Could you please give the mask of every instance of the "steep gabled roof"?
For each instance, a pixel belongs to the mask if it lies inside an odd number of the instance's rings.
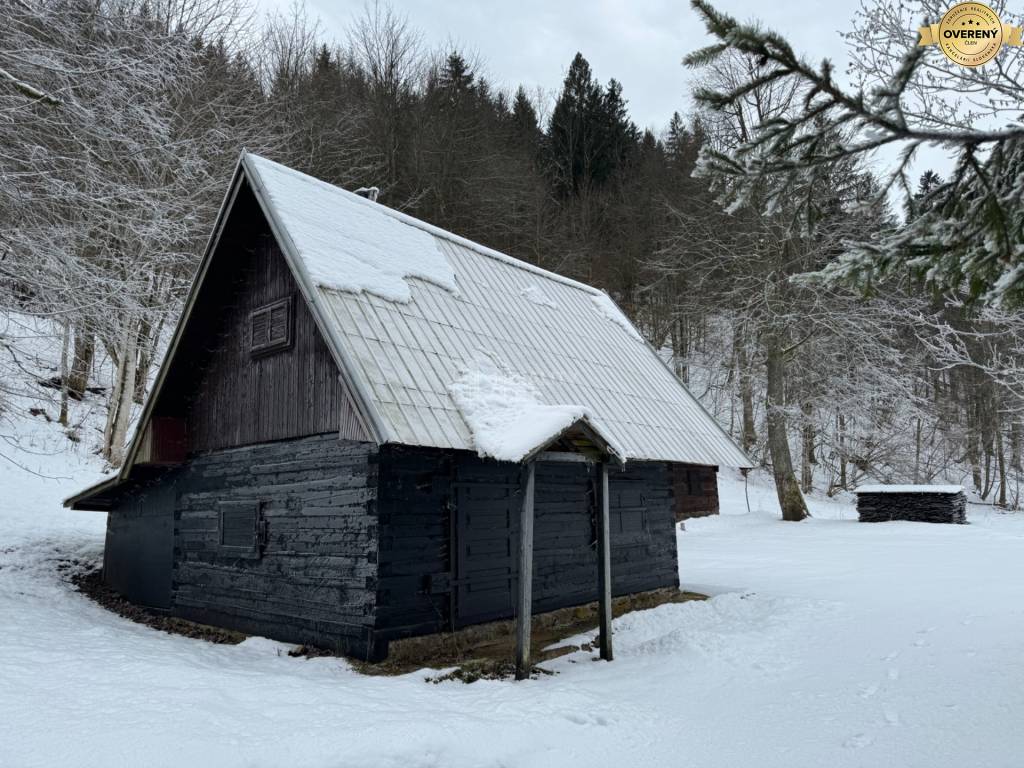
[[[241,163],[302,285],[310,293],[380,441],[454,449],[479,449],[472,416],[453,394],[483,366],[517,380],[538,405],[580,408],[593,428],[626,459],[664,460],[709,465],[749,466],[749,460],[684,387],[606,294],[590,286],[550,273],[263,158],[247,153]]]
[[[141,437],[174,357],[240,187],[248,181],[323,336],[371,438],[379,443],[475,450],[513,461],[532,452],[523,440],[543,441],[563,433],[571,423],[583,425],[620,459],[658,460],[708,465],[751,466],[750,461],[687,390],[604,292],[513,258],[256,155],[242,153],[179,322],[121,471],[103,487],[127,480],[139,449]],[[505,414],[522,414],[524,424],[509,438],[510,421],[490,418],[485,405],[500,390],[519,392]],[[68,500],[82,500],[100,486]]]

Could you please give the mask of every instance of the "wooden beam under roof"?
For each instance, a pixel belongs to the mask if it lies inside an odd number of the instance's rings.
[[[608,466],[606,462],[598,464],[596,481],[597,495],[598,590],[599,612],[599,635],[600,657],[608,661],[613,660],[612,637],[612,607],[609,504],[609,485]]]
[[[532,582],[535,478],[535,461],[529,461],[523,468],[524,481],[520,520],[520,533],[518,565],[516,627],[516,671],[515,675],[517,680],[527,679],[530,675],[531,667]]]

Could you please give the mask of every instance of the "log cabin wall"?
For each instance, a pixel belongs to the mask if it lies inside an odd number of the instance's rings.
[[[185,619],[291,642],[330,648],[358,658],[380,658],[381,649],[373,641],[377,570],[377,448],[370,443],[339,440],[335,434],[209,452],[118,492],[109,512],[104,562],[104,581],[134,602],[158,608]]]
[[[185,419],[189,454],[332,432],[352,441],[369,439],[341,382],[336,364],[251,192],[243,185],[228,225],[219,243],[163,392],[154,410],[154,417],[167,416]],[[281,300],[291,300],[286,310],[275,314],[275,322],[286,316],[290,327],[287,343],[254,348],[254,312]]]
[[[584,465],[540,462],[537,466],[535,507],[534,596],[535,611],[542,612],[597,600],[596,522],[591,481],[593,470]],[[654,462],[629,462],[623,471],[612,467],[609,478],[612,593],[617,596],[679,585],[676,540],[668,465]]]
[[[379,456],[379,488],[377,506],[379,526],[378,581],[376,624],[378,631],[400,629],[394,636],[432,633],[448,627],[450,595],[449,591],[451,554],[452,496],[451,478],[453,452],[397,446],[382,446]]]
[[[471,453],[387,446],[381,449],[378,504],[380,528],[377,636],[386,639],[436,632],[459,626],[513,616],[512,602],[517,565],[518,512],[521,501],[519,467],[482,459]],[[534,611],[544,612],[597,599],[597,570],[591,473],[584,464],[539,463],[536,475],[534,577]],[[624,471],[613,471],[610,480],[613,594],[620,595],[679,585],[672,494],[668,464],[631,462]]]
[[[173,588],[173,613],[186,619],[263,635],[286,642],[305,643],[335,649],[358,658],[377,658],[372,638],[377,579],[376,450],[371,444],[339,440],[335,434],[209,453],[188,463],[176,480]],[[252,547],[226,529],[229,515],[251,514],[261,539]]]
[[[717,467],[683,464],[670,464],[670,469],[674,500],[675,518],[677,522],[690,518],[719,514],[719,500],[717,482]]]

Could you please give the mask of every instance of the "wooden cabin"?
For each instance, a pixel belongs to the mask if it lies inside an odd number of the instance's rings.
[[[195,621],[378,660],[386,655],[389,641],[574,605],[678,585],[675,520],[694,497],[712,493],[716,466],[749,466],[749,462],[603,292],[534,267],[252,154],[243,154],[126,460],[118,475],[66,500],[73,509],[108,511],[104,579],[131,601]]]

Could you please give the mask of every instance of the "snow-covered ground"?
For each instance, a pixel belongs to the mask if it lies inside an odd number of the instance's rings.
[[[99,476],[88,452],[55,455],[40,421],[18,455],[44,477],[0,463],[0,766],[403,766],[754,766],[758,768],[815,766],[1020,766],[1024,737],[1018,725],[1024,702],[1024,516],[995,514],[989,507],[972,507],[969,526],[855,523],[851,503],[811,499],[815,519],[796,525],[777,521],[772,493],[763,480],[752,480],[748,515],[740,479],[727,471],[720,482],[725,515],[689,523],[678,536],[682,584],[715,595],[706,603],[673,604],[616,620],[616,661],[607,665],[582,652],[549,664],[560,674],[526,682],[426,683],[427,671],[394,678],[361,676],[338,659],[290,659],[281,644],[255,638],[233,648],[164,634],[113,616],[72,590],[55,568],[68,556],[96,560],[102,552],[103,514],[63,511],[58,500]]]

